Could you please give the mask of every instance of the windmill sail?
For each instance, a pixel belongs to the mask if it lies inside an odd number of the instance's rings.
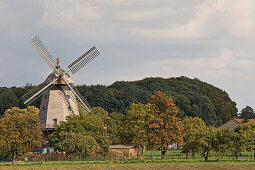
[[[30,41],[31,43],[37,51],[42,57],[50,67],[54,69],[57,64],[57,63],[56,59],[52,56],[43,43],[39,38],[37,35],[36,37],[35,37]]]
[[[42,95],[44,91],[53,87],[53,85],[51,85],[59,79],[56,79],[51,82],[47,83],[46,82],[42,83],[31,90],[23,96],[21,98],[24,103],[24,104],[28,105],[32,103],[34,101],[40,96]]]
[[[69,70],[67,71],[70,71],[74,74],[75,73],[82,68],[91,61],[97,56],[100,54],[98,50],[97,50],[95,46],[93,47],[88,51],[68,66]]]
[[[30,91],[21,98],[24,103],[25,104],[29,105],[39,97],[43,95],[40,106],[39,117],[42,121],[43,126],[45,129],[52,130],[56,128],[56,124],[62,121],[66,121],[66,116],[70,115],[79,115],[79,110],[84,113],[90,113],[91,107],[87,101],[79,92],[76,88],[72,86],[73,82],[68,73],[69,71],[74,74],[82,68],[100,54],[95,46],[88,51],[68,66],[68,71],[65,72],[59,65],[59,59],[56,60],[50,53],[45,46],[38,36],[36,36],[30,41],[33,46],[46,62],[54,71],[48,76],[44,82]]]

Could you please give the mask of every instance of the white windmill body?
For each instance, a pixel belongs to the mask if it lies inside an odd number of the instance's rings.
[[[79,115],[79,112],[76,98],[74,93],[68,87],[63,81],[58,81],[54,83],[54,87],[43,92],[40,107],[39,117],[42,121],[43,127],[46,129],[54,129],[59,122],[65,121],[66,117],[69,115]],[[57,74],[54,70],[47,78],[45,81],[50,82],[57,78]],[[68,84],[73,85],[73,82],[69,75],[65,74],[66,78],[65,79],[70,83]]]
[[[38,52],[53,70],[53,71],[46,79],[43,83],[33,89],[21,98],[26,105],[30,104],[39,97],[42,96],[40,107],[39,117],[42,121],[43,128],[46,130],[54,130],[59,123],[66,120],[67,115],[79,115],[79,109],[81,109],[85,112],[90,112],[91,108],[88,103],[73,86],[74,82],[73,81],[68,73],[69,72],[75,73],[87,64],[96,57],[99,53],[95,46],[91,48],[91,49],[68,66],[68,71],[64,71],[59,64],[59,58],[55,59],[49,52],[43,44],[41,40],[37,36],[31,40],[32,44]],[[78,102],[80,102],[80,107],[78,110]]]

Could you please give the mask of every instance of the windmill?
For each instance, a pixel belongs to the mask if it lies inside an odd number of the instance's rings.
[[[68,73],[70,72],[74,74],[82,68],[100,54],[95,46],[88,51],[68,66],[67,71],[65,71],[60,67],[59,62],[59,58],[55,59],[50,53],[39,38],[40,37],[36,36],[30,42],[46,62],[53,71],[46,79],[45,81],[30,91],[21,98],[26,105],[30,104],[38,98],[42,96],[40,107],[39,117],[42,121],[44,129],[53,130],[60,121],[65,121],[66,116],[71,115],[78,115],[79,113],[78,104],[77,99],[80,103],[79,107],[85,112],[90,112],[91,107],[75,87],[73,87],[74,82],[73,81]]]

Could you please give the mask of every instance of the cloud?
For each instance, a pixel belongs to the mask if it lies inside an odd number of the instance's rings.
[[[255,1],[251,0],[245,0],[245,4],[243,0],[234,0],[236,1],[228,0],[206,0],[200,4],[195,7],[196,11],[195,15],[190,20],[183,24],[177,24],[169,22],[168,26],[157,28],[140,28],[132,30],[131,33],[140,36],[148,38],[170,38],[177,39],[212,38],[217,39],[222,37],[247,38],[254,36],[254,32],[255,20],[254,22],[255,9],[253,8],[255,5]]]
[[[1,69],[0,84],[6,86],[21,86],[29,82],[36,84],[41,83],[51,70],[48,67],[36,52],[28,42],[34,35],[39,35],[52,54],[61,58],[61,66],[66,66],[92,46],[96,45],[101,54],[97,59],[88,65],[73,77],[76,83],[83,84],[109,84],[117,80],[134,80],[154,76],[164,77],[181,76],[195,77],[224,89],[243,107],[248,104],[253,106],[255,76],[254,63],[254,34],[255,0],[249,0],[145,0],[113,0],[109,1],[95,0],[42,0],[38,1],[30,0],[23,1],[17,0],[0,1],[0,20],[1,24],[0,31],[0,47]],[[8,69],[8,63],[12,63],[12,67]]]
[[[231,50],[226,48],[222,48],[219,53],[213,56],[193,58],[173,58],[162,60],[151,61],[147,62],[147,66],[150,67],[153,65],[159,68],[158,72],[162,72],[167,73],[170,75],[171,73],[175,74],[179,72],[184,75],[190,75],[202,77],[204,79],[212,78],[215,79],[229,79],[229,81],[235,81],[237,78],[241,80],[254,78],[253,70],[255,67],[255,59],[251,57],[244,51],[240,51],[234,52]],[[235,77],[235,79],[232,78]]]

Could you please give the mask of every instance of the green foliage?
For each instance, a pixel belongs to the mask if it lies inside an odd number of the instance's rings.
[[[250,151],[255,151],[255,140],[254,142],[255,134],[255,123],[243,123],[237,127],[234,131],[235,134],[234,135],[233,139],[231,139],[233,143],[233,145],[231,145],[232,152],[236,157],[237,160],[239,155],[240,157],[241,152],[245,150]],[[255,152],[254,154],[254,159],[255,157]]]
[[[196,117],[194,118],[187,118],[183,120],[182,125],[183,129],[184,145],[182,149],[182,152],[187,154],[192,153],[193,155],[199,151],[204,158],[206,162],[207,160],[208,162],[208,158],[211,151],[215,150],[217,138],[217,131],[214,127],[208,126],[206,126],[202,119]]]
[[[109,136],[111,140],[112,144],[118,144],[120,140],[119,137],[120,139],[121,134],[120,127],[124,126],[123,125],[123,122],[125,115],[121,114],[123,113],[112,112],[114,113],[110,113],[109,116],[110,118],[107,123],[107,133]]]
[[[137,157],[141,156],[142,157],[149,140],[147,132],[148,127],[148,123],[146,119],[147,115],[151,112],[152,107],[151,104],[143,104],[139,103],[137,104],[133,103],[126,109],[126,114],[123,120],[123,124],[119,127],[120,135],[120,139],[121,143],[126,144],[130,144],[135,145],[135,147],[139,149],[137,156]]]
[[[32,106],[31,106],[26,109],[21,109],[14,107],[10,109],[6,110],[6,111],[2,119],[0,119],[0,153],[3,155],[11,157],[13,163],[15,163],[16,157],[20,156],[25,153],[31,151],[32,148],[36,146],[41,146],[42,140],[42,129],[40,125],[40,121],[38,118],[39,109],[36,108]]]
[[[106,133],[105,129],[105,125],[108,118],[108,114],[104,109],[100,108],[93,108],[91,112],[88,114],[84,114],[72,116],[68,116],[66,122],[61,122],[57,127],[56,131],[51,134],[50,137],[50,143],[57,149],[61,150],[60,146],[59,148],[59,143],[61,143],[63,138],[61,138],[61,133],[65,132],[80,133],[81,133],[87,136],[94,138],[99,147],[98,153],[105,155],[109,152],[109,142],[110,140]]]
[[[98,145],[94,138],[92,136],[88,136],[86,133],[82,132],[77,133],[62,131],[64,132],[60,132],[59,137],[59,143],[57,143],[57,147],[64,151],[68,153],[77,153],[80,155],[84,157],[90,156],[93,151],[96,151]]]
[[[199,117],[205,121],[207,125],[212,125],[219,126],[232,118],[237,116],[237,111],[236,104],[230,99],[228,94],[224,91],[209,84],[196,79],[190,79],[186,77],[179,77],[175,78],[166,79],[160,78],[146,78],[142,80],[130,82],[120,81],[121,82],[116,82],[109,86],[97,85],[86,86],[86,85],[77,86],[77,88],[93,107],[101,107],[108,111],[109,113],[116,112],[125,114],[126,108],[132,103],[140,103],[144,104],[148,103],[151,95],[153,94],[154,90],[158,90],[173,98],[176,105],[179,109],[178,116],[180,118],[185,118],[186,116]],[[25,107],[19,98],[34,87],[30,86],[27,86],[22,88],[18,88],[14,87],[10,88],[0,88],[0,114],[3,114],[5,110],[11,107],[16,106],[21,108]],[[40,98],[33,103],[38,108],[40,103]]]
[[[242,109],[240,114],[239,118],[246,119],[255,119],[255,113],[253,109],[249,106],[246,106],[246,107]]]
[[[182,121],[183,133],[182,131],[184,141],[184,145],[182,149],[182,151],[184,154],[185,152],[188,158],[189,153],[192,153],[193,157],[194,156],[196,155],[194,154],[200,150],[200,145],[197,144],[200,143],[201,143],[202,134],[201,130],[206,128],[206,125],[204,121],[200,118],[196,117],[192,118],[193,117],[187,117]]]

